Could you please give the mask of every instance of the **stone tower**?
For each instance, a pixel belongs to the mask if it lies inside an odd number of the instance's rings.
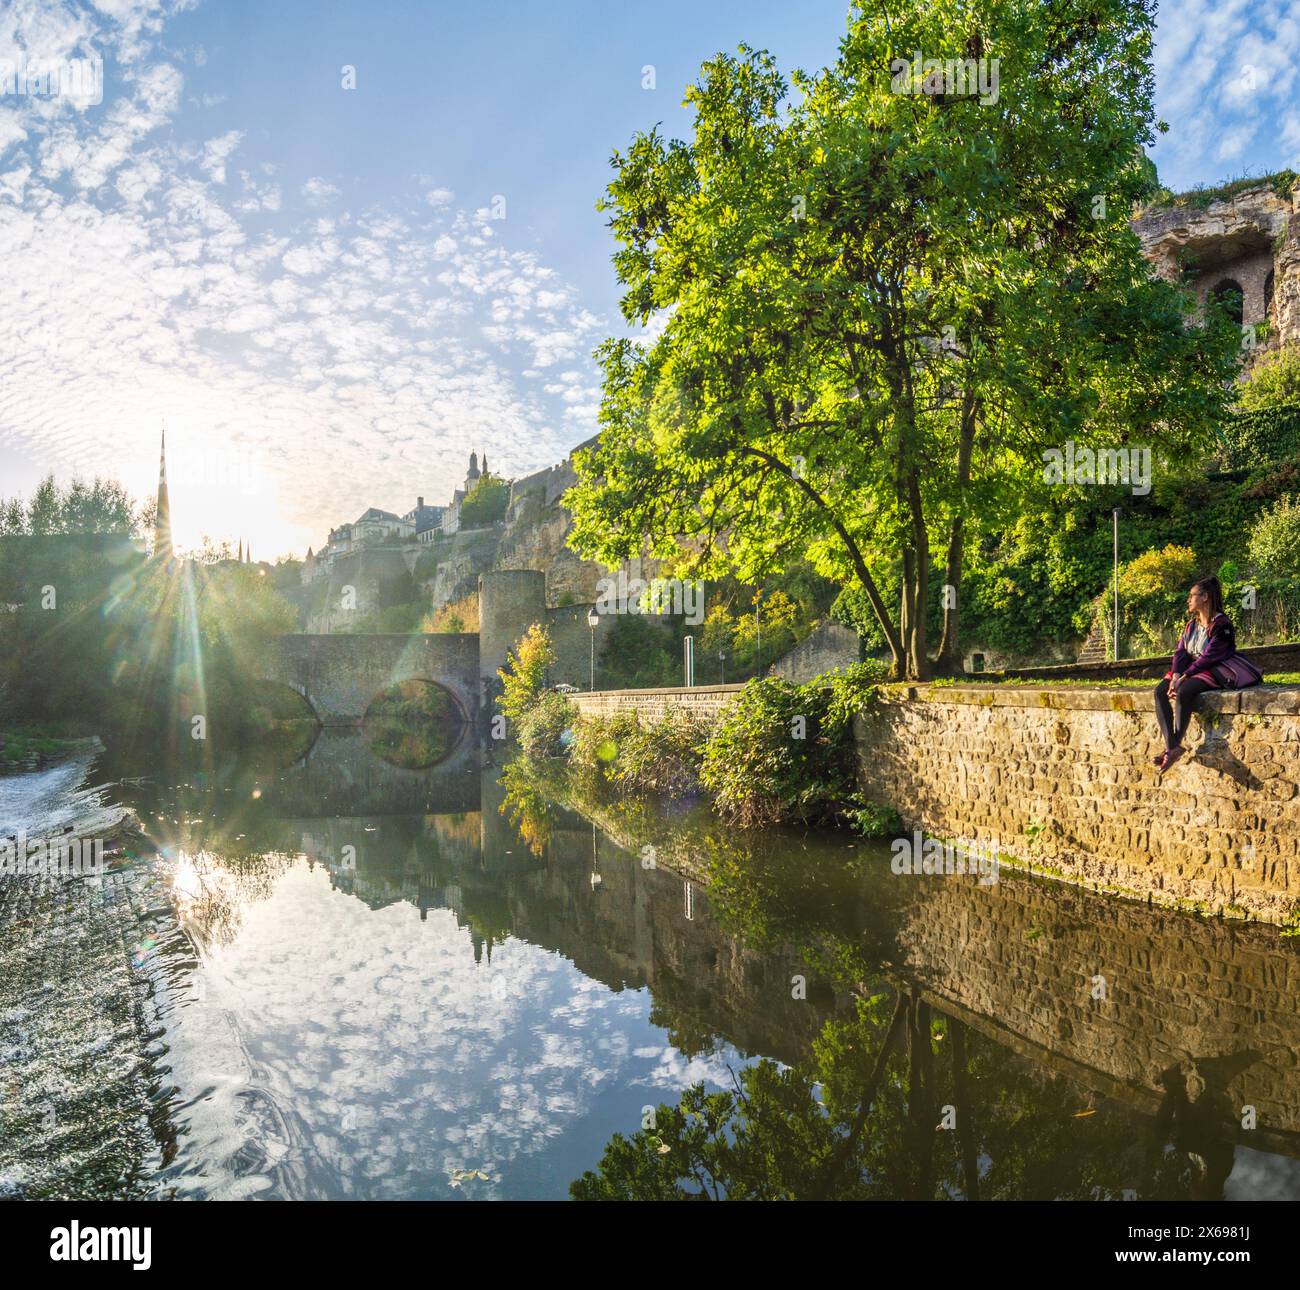
[[[161,436],[159,478],[157,497],[154,542],[154,557],[170,561],[173,557],[173,550],[169,498],[166,475],[165,448],[165,427]]]
[[[545,573],[534,570],[509,570],[484,573],[479,578],[479,675],[492,694],[498,669],[504,667],[508,653],[533,623],[546,624]]]

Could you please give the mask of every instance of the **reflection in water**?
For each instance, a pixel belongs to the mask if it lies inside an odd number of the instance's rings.
[[[437,765],[446,760],[463,740],[468,724],[459,704],[449,691],[434,682],[416,679],[398,683],[377,696],[366,713],[362,727],[370,753],[397,767],[404,769],[423,769]]]
[[[1300,1101],[1295,1097],[1300,1008],[1296,951],[1271,928],[1215,925],[1009,875],[991,887],[960,877],[894,876],[885,846],[856,844],[846,834],[738,836],[697,813],[682,817],[635,805],[580,801],[521,765],[478,771],[469,740],[435,768],[409,770],[373,756],[365,733],[326,730],[292,767],[246,758],[192,777],[176,770],[125,788],[157,842],[180,937],[158,934],[149,954],[164,1047],[154,1046],[158,1146],[132,1187],[174,1197],[549,1197],[578,1196],[920,1198],[1300,1196]],[[77,1159],[62,1165],[77,1195]]]

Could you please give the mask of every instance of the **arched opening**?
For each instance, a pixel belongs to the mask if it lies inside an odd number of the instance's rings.
[[[462,706],[450,691],[436,682],[414,679],[393,684],[375,697],[362,720],[362,733],[371,752],[390,764],[402,769],[425,769],[446,760],[460,744],[469,728],[469,722]]]
[[[295,764],[310,752],[321,730],[321,722],[311,704],[298,690],[283,682],[260,680],[250,684],[241,721],[240,740],[253,762],[282,769]]]
[[[1239,328],[1244,320],[1244,293],[1240,284],[1235,279],[1225,278],[1218,282],[1212,289],[1210,293],[1211,298],[1222,308]]]

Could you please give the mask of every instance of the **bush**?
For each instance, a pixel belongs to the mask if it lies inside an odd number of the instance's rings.
[[[1243,410],[1229,418],[1222,429],[1223,448],[1221,454],[1228,469],[1250,469],[1265,463],[1283,461],[1300,453],[1300,395],[1290,401],[1261,405],[1266,394],[1260,393],[1261,406],[1253,410]]]
[[[1162,549],[1146,551],[1120,567],[1119,583],[1122,641],[1127,641],[1130,653],[1161,653],[1171,646],[1186,619],[1185,606],[1187,593],[1198,574],[1197,556],[1190,547],[1171,544]],[[1114,626],[1113,599],[1109,591],[1098,598],[1098,608],[1107,641],[1113,640]]]
[[[502,689],[498,707],[514,729],[518,728],[528,709],[542,693],[547,669],[555,664],[556,656],[549,632],[541,624],[533,623],[508,656],[506,667],[498,671]]]
[[[1300,577],[1300,500],[1292,496],[1282,496],[1257,518],[1250,532],[1248,551],[1251,563],[1260,573],[1279,582],[1290,583]]]
[[[1239,396],[1242,409],[1248,412],[1260,412],[1300,403],[1300,346],[1287,345],[1271,351],[1265,351],[1256,358],[1240,388]]]
[[[577,714],[573,705],[561,694],[553,690],[544,692],[526,709],[516,728],[519,743],[526,754],[535,758],[554,758],[564,754],[570,741]]]
[[[609,717],[582,718],[577,724],[570,763],[577,774],[632,794],[662,797],[695,797],[700,791],[699,765],[709,728],[691,713],[678,709],[655,721],[642,722],[634,712],[619,712]]]
[[[815,682],[798,687],[776,677],[750,681],[734,702],[724,711],[706,747],[700,773],[701,782],[712,792],[718,811],[726,820],[746,828],[793,822],[811,823],[838,817],[860,804],[856,780],[856,759],[849,716],[853,689],[861,690],[864,674],[857,674],[841,688],[838,701],[835,688]]]

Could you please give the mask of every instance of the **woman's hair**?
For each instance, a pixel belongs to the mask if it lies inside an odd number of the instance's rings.
[[[1211,618],[1224,612],[1223,590],[1217,577],[1211,576],[1198,581],[1194,584],[1193,589],[1200,591],[1208,597]]]

